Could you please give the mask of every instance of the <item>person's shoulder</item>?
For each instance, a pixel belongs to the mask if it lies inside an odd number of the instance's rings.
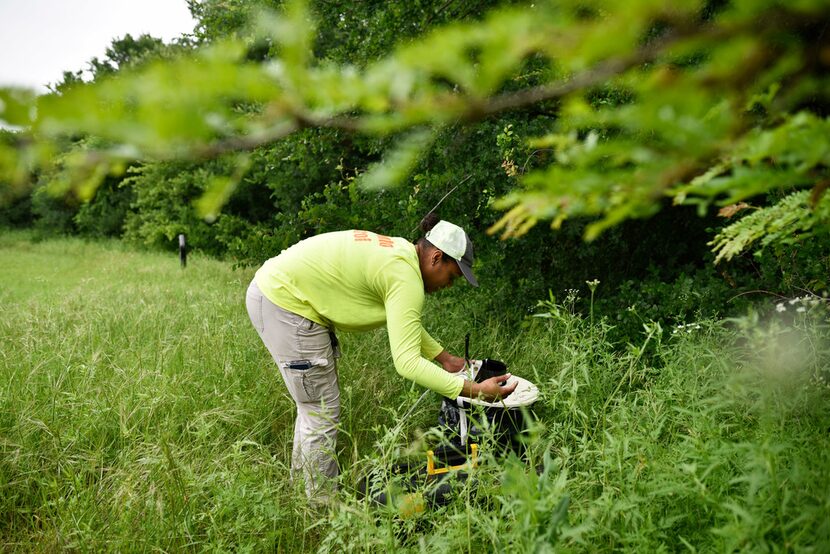
[[[406,281],[420,281],[420,270],[417,253],[413,244],[401,237],[386,237],[382,235],[376,235],[377,240],[376,247],[372,249],[377,269],[388,277],[393,274]]]

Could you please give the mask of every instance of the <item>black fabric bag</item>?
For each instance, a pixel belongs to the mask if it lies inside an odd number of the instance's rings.
[[[522,451],[521,433],[526,430],[525,415],[521,409],[475,405],[464,399],[454,400],[445,397],[442,402],[438,420],[449,443],[460,449],[473,442],[480,443],[480,438],[485,432],[483,425],[491,428],[497,443],[518,453]],[[475,382],[481,382],[492,377],[507,374],[507,365],[498,360],[485,359],[475,377]],[[525,413],[532,415],[529,406]]]

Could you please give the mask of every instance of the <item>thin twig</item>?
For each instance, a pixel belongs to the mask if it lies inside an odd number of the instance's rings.
[[[726,301],[730,302],[735,299],[746,294],[761,293],[769,295],[779,297],[777,298],[787,299],[788,297],[770,291],[760,290],[756,290],[746,291],[733,296]]]
[[[537,153],[545,151],[552,151],[555,149],[551,148],[540,148],[542,149],[537,149],[532,152],[527,158],[525,162],[522,167],[522,173],[524,173],[526,168],[530,161],[532,157],[536,155]]]
[[[447,0],[444,4],[431,14],[429,18],[426,22],[423,27],[428,29],[429,27],[438,15],[439,15],[455,1],[453,0]]]
[[[454,192],[459,186],[471,178],[472,174],[469,174],[457,184],[441,198],[435,206],[427,212],[428,214],[434,212],[448,196]],[[419,225],[416,225],[410,232],[414,232],[418,229]]]

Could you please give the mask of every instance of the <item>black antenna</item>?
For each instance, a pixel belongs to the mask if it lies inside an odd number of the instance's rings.
[[[470,335],[468,332],[465,337],[465,361],[469,366],[470,362],[470,356],[469,352],[470,340]]]

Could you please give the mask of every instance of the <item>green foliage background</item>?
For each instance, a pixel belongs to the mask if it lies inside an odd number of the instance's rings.
[[[510,305],[516,322],[551,292],[559,297],[598,278],[605,292],[595,309],[616,321],[619,337],[627,341],[639,333],[640,319],[683,319],[742,311],[748,290],[783,294],[826,291],[828,266],[826,197],[821,184],[827,170],[826,95],[821,91],[824,41],[816,16],[824,3],[691,2],[664,9],[659,3],[639,2],[623,10],[602,4],[543,3],[534,7],[506,2],[304,3],[204,1],[189,4],[198,24],[193,34],[168,45],[149,36],[116,38],[104,58],[90,61],[91,84],[81,72],[69,72],[40,103],[32,139],[56,138],[29,149],[18,133],[4,131],[7,162],[7,187],[0,219],[6,225],[34,225],[43,232],[122,237],[135,245],[173,250],[177,234],[186,233],[192,248],[245,265],[256,265],[301,238],[329,230],[358,227],[414,238],[418,220],[440,201],[439,215],[467,227],[476,244],[486,294],[475,294],[476,310]],[[5,119],[22,124],[29,96],[23,91],[4,92]],[[733,226],[706,209],[711,202],[733,203],[750,201]],[[812,184],[813,192],[801,191],[798,211],[779,204],[790,189]],[[33,189],[18,186],[20,167],[31,167]],[[487,234],[499,230],[522,239],[502,242]],[[559,231],[551,233],[534,225],[547,217]],[[579,81],[571,95],[549,93]],[[750,60],[742,71],[733,71],[740,58]],[[397,108],[382,96],[388,93],[402,104]],[[356,119],[336,119],[339,109]],[[537,101],[516,101],[543,92]]]

